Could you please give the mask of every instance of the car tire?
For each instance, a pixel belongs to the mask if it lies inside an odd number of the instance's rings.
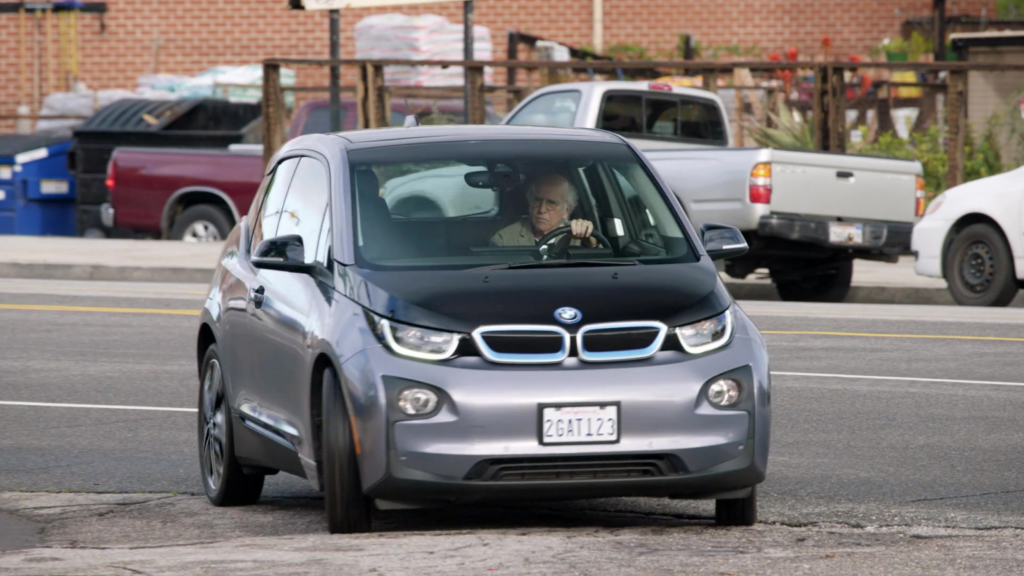
[[[210,502],[216,506],[233,506],[254,504],[259,500],[265,479],[264,475],[250,475],[245,473],[235,457],[231,413],[227,397],[223,371],[216,343],[208,348],[204,357],[200,379],[198,406],[198,442],[200,471],[204,490]]]
[[[757,521],[757,486],[752,486],[750,495],[744,498],[734,499],[717,499],[715,509],[715,521],[717,526],[754,526]]]
[[[321,444],[323,452],[322,460],[325,501],[328,529],[331,534],[368,533],[371,528],[372,505],[370,499],[363,495],[351,423],[338,380],[333,369],[328,368],[323,375],[323,416]]]
[[[168,237],[172,240],[203,243],[224,241],[230,233],[232,228],[230,216],[220,207],[209,204],[198,204],[185,209],[174,221]]]
[[[851,287],[853,271],[853,259],[846,259],[836,262],[833,271],[820,274],[809,275],[795,280],[789,280],[782,282],[776,281],[775,286],[780,298],[784,301],[817,302],[843,302],[847,296]]]
[[[950,293],[958,304],[966,306],[1007,306],[1013,301],[1019,289],[1011,250],[999,229],[991,224],[981,223],[967,226],[955,236],[945,256],[944,266],[945,276]]]

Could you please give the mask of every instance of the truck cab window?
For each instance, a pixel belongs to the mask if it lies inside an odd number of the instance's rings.
[[[679,131],[678,136],[687,139],[704,140],[717,144],[725,144],[727,141],[725,129],[725,123],[717,106],[707,101],[684,100],[680,102],[679,119]]]
[[[632,134],[644,132],[643,111],[643,99],[640,95],[624,94],[613,94],[606,97],[602,108],[599,128],[617,133]]]
[[[507,124],[514,125],[522,125],[560,127],[573,127],[580,98],[580,91],[566,91],[546,94],[538,97],[521,109]]]
[[[678,129],[678,122],[679,104],[677,99],[659,99],[649,98],[646,100],[645,115],[645,129],[646,133],[662,136],[679,136]]]

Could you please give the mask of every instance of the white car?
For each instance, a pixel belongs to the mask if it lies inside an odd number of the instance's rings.
[[[1009,172],[977,180],[949,189],[931,202],[924,217],[913,229],[911,249],[917,253],[916,272],[920,275],[945,278],[952,296],[961,305],[986,306],[1007,306],[1024,284],[1024,167]]]

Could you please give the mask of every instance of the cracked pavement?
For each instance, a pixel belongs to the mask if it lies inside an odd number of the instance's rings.
[[[911,306],[802,305],[749,301],[742,304],[766,334],[774,371],[847,377],[777,375],[773,381],[773,426],[768,478],[759,488],[761,523],[752,528],[714,528],[712,503],[639,498],[378,512],[372,535],[327,536],[320,497],[303,480],[282,474],[268,478],[261,503],[252,507],[221,509],[210,506],[200,492],[193,413],[136,412],[0,405],[0,420],[8,432],[0,437],[0,574],[367,573],[637,574],[654,572],[728,574],[1019,574],[1024,552],[1024,386],[858,379],[850,375],[1024,383],[1020,368],[1024,342],[821,336],[800,331],[1021,337],[1024,316],[1013,311]],[[2,310],[0,317],[0,401],[193,407],[195,402],[194,318]],[[123,300],[51,290],[45,296],[4,293],[0,285],[0,302],[123,307]],[[128,296],[133,306],[182,308],[197,303]]]

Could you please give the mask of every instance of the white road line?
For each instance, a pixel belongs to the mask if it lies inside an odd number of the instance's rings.
[[[774,372],[770,373],[774,376],[791,376],[812,377],[846,379],[856,379],[890,381],[923,382],[957,384],[1006,386],[1024,387],[1024,382],[1011,382],[989,381],[944,379],[909,377],[900,377],[838,374],[816,373],[786,372]]]
[[[115,405],[76,404],[66,403],[21,402],[9,401],[0,401],[0,405],[15,406],[44,407],[69,408],[102,409],[125,410],[159,411],[172,412],[197,412],[196,408],[185,408],[163,407]]]

